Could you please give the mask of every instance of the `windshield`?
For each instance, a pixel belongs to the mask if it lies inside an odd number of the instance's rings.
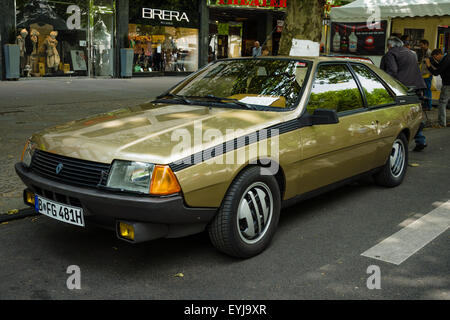
[[[182,97],[196,104],[211,103],[227,105],[232,104],[236,107],[252,106],[252,109],[257,109],[265,110],[269,109],[280,110],[296,107],[310,66],[310,62],[287,59],[237,59],[231,60],[218,61],[182,83],[169,93],[168,97]]]

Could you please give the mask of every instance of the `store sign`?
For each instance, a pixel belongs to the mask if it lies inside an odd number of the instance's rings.
[[[384,55],[385,52],[387,21],[378,21],[369,25],[365,22],[359,23],[342,23],[332,22],[331,27],[331,52],[343,54],[366,55]]]
[[[192,4],[192,0],[181,0],[177,1],[176,6],[173,2],[168,4],[166,0],[144,0],[140,1],[129,1],[129,24],[137,24],[157,26],[169,26],[174,27],[195,28],[199,28],[199,15],[196,6]]]
[[[190,22],[186,12],[173,11],[169,10],[158,9],[148,8],[142,8],[142,18],[147,19],[158,19],[161,21],[175,21],[179,22],[184,21],[189,23]]]
[[[232,7],[245,7],[259,9],[285,9],[287,5],[287,0],[208,0],[208,6]]]

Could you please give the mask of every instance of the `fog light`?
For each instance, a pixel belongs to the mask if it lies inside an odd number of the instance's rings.
[[[25,203],[31,206],[34,206],[35,204],[35,194],[28,190],[25,190],[24,193],[24,199]]]
[[[134,240],[135,236],[134,227],[131,225],[127,224],[123,222],[119,222],[118,229],[119,227],[119,236],[126,239],[130,240]]]

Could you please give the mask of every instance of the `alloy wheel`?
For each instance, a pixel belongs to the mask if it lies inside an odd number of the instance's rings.
[[[241,198],[238,208],[237,218],[239,235],[244,242],[248,244],[254,244],[264,237],[271,222],[273,210],[273,197],[270,189],[264,182],[255,182],[248,187]]]

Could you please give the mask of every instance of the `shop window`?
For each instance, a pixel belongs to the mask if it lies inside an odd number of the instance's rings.
[[[17,36],[16,41],[21,49],[21,66],[22,76],[53,76],[78,75],[113,76],[113,68],[114,0],[16,0],[16,20]]]
[[[17,36],[16,41],[21,49],[21,68],[22,76],[27,76],[78,75],[87,75],[88,53],[87,49],[88,1],[84,0],[60,0],[56,1],[46,0],[16,0],[16,22]]]
[[[190,28],[166,26],[156,26],[140,24],[129,24],[129,34],[130,48],[134,48],[134,57],[133,62],[134,68],[134,72],[153,72],[157,71],[176,72],[192,72],[198,70],[198,29]]]
[[[418,51],[420,50],[420,40],[424,39],[424,34],[425,30],[423,29],[411,29],[405,28],[404,31],[404,35],[408,35],[409,37],[409,42],[411,50]]]

